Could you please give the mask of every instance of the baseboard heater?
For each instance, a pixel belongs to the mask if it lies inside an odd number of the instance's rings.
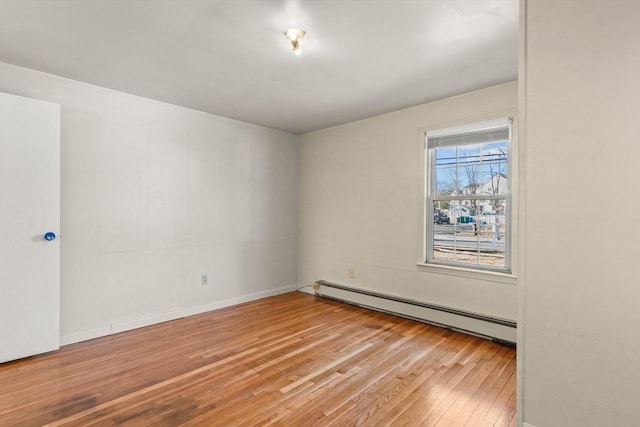
[[[509,345],[515,345],[516,339],[516,322],[504,319],[423,302],[346,286],[320,280],[314,283],[315,294],[322,297],[368,308],[444,327],[453,329],[487,338]]]

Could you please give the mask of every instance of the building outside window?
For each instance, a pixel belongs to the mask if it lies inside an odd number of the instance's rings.
[[[498,120],[426,132],[426,226],[426,264],[439,264],[505,272],[510,272],[511,207],[510,173],[511,120],[506,118]]]

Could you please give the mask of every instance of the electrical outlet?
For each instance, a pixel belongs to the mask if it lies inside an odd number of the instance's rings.
[[[204,273],[201,276],[201,285],[203,286],[207,286],[208,284],[208,274]]]
[[[355,277],[355,270],[352,268],[351,267],[348,271],[348,275],[349,279],[354,279]]]

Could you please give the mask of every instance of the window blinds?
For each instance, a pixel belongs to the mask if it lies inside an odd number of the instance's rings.
[[[489,143],[509,140],[510,134],[510,119],[506,118],[487,122],[474,124],[472,128],[464,126],[428,132],[426,133],[427,143],[427,148],[438,148],[472,144]]]

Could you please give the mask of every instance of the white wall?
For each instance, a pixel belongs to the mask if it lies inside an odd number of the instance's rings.
[[[517,294],[515,285],[490,280],[420,271],[416,264],[421,255],[421,215],[424,197],[423,188],[424,174],[421,163],[424,153],[424,128],[434,129],[498,117],[512,116],[517,106],[517,82],[506,84],[348,124],[307,134],[301,136],[300,154],[299,213],[299,285],[308,285],[320,279],[514,320],[516,316]],[[354,268],[355,278],[349,279],[348,270]]]
[[[524,328],[518,348],[521,358],[519,378],[524,404],[521,409],[524,421],[537,427],[568,426],[621,427],[640,426],[640,31],[640,4],[637,0],[621,1],[536,1],[524,1],[525,49],[520,75],[524,97],[525,133],[523,158],[525,162],[524,186],[525,216],[522,255],[524,270],[521,279],[523,305],[520,318]],[[620,209],[620,202],[624,207],[624,219],[607,215]],[[562,215],[569,208],[573,215]]]
[[[85,339],[296,288],[297,163],[297,136],[219,117],[5,64],[0,64],[0,91],[59,103],[62,107],[61,146],[61,330],[63,343]],[[201,273],[209,273],[209,286],[203,287],[200,283]]]

